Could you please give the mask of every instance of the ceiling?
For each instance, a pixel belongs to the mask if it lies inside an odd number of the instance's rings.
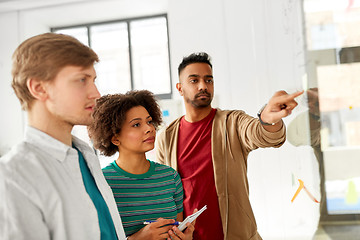
[[[16,11],[21,10],[31,9],[38,8],[54,6],[62,5],[71,3],[75,3],[88,1],[96,1],[94,0],[0,0],[0,13]]]

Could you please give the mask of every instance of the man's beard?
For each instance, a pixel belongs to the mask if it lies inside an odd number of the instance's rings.
[[[212,99],[212,95],[206,91],[202,91],[195,95],[196,96],[192,99],[188,99],[187,101],[192,104],[195,108],[205,108],[211,105]],[[200,95],[206,95],[208,98],[205,100],[199,99],[201,98]]]

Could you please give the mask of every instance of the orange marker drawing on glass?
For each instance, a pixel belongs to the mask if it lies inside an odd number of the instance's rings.
[[[319,202],[308,190],[305,186],[303,181],[300,179],[298,179],[298,180],[300,184],[292,199],[291,200],[292,203],[303,188],[308,195],[314,202],[319,203]]]

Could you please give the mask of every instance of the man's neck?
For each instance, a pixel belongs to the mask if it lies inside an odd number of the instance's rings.
[[[64,122],[60,122],[56,119],[53,118],[51,114],[45,111],[38,107],[33,107],[32,109],[28,111],[28,123],[30,126],[35,128],[45,133],[63,143],[69,146],[73,145],[72,144],[72,138],[71,133],[73,126]]]
[[[201,108],[187,107],[186,108],[185,120],[189,122],[197,122],[203,119],[209,115],[213,107],[209,106],[205,108]]]

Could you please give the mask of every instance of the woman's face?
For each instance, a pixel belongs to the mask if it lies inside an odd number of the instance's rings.
[[[149,114],[147,110],[142,106],[137,106],[130,109],[126,114],[126,118],[123,124],[121,131],[118,135],[113,137],[113,142],[116,140],[118,144],[114,144],[118,146],[120,152],[124,153],[128,152],[133,153],[144,153],[154,148],[156,132],[155,128],[152,122],[152,118]]]

